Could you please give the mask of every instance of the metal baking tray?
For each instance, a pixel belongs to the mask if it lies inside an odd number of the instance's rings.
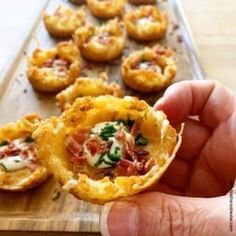
[[[51,178],[39,187],[23,193],[16,193],[0,192],[0,230],[25,231],[46,231],[69,232],[99,232],[99,219],[102,206],[93,205],[76,199],[72,196],[62,191],[54,179]],[[21,48],[17,61],[10,68],[5,77],[5,83],[1,85],[0,92],[0,107],[1,113],[0,120],[0,124],[15,120],[25,114],[31,112],[38,112],[43,118],[53,115],[57,115],[60,113],[55,104],[55,96],[38,93],[33,90],[26,77],[27,63],[27,56],[39,45],[43,48],[52,47],[57,41],[52,39],[45,30],[42,20],[34,23],[34,28],[29,29],[29,39],[24,47]],[[176,50],[178,65],[178,73],[173,83],[183,80],[204,79],[205,73],[198,58],[188,26],[184,16],[183,11],[178,0],[170,0],[158,2],[158,7],[168,14],[170,21],[169,28],[166,39],[159,42]],[[93,65],[92,69],[81,72],[88,75],[95,75],[100,71],[106,70],[109,73],[110,81],[114,80],[122,84],[120,79],[119,70],[119,66],[117,62],[108,66],[103,64]],[[59,5],[68,5],[73,8],[77,8],[66,1],[58,0],[50,0],[46,6],[46,12],[52,12]],[[146,46],[142,44],[137,44],[127,39],[127,45],[126,50],[132,50]],[[98,23],[98,20],[88,14],[88,21]],[[132,91],[126,89],[126,94],[137,95]],[[156,99],[162,95],[163,91],[154,95]],[[149,101],[149,97],[142,97]]]

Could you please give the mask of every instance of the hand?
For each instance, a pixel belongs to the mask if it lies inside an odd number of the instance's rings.
[[[144,236],[159,235],[236,235],[236,218],[230,219],[230,206],[236,213],[236,188],[232,189],[234,181],[236,177],[236,95],[230,90],[212,81],[187,81],[174,84],[167,89],[163,97],[158,101],[154,107],[159,110],[163,110],[167,115],[172,124],[177,125],[185,121],[185,127],[183,135],[183,142],[179,150],[175,159],[159,183],[152,188],[153,192],[146,193],[127,198],[110,204],[105,205],[101,220],[101,228],[103,235],[109,235],[113,236],[138,235]],[[194,119],[189,116],[195,116]]]

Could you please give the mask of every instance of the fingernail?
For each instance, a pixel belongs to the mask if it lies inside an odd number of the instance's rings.
[[[136,236],[138,231],[137,229],[138,225],[138,209],[135,203],[126,201],[121,201],[123,202],[118,202],[110,203],[106,204],[103,209],[100,222],[100,226],[101,232],[103,236],[128,236],[133,235],[131,236]]]

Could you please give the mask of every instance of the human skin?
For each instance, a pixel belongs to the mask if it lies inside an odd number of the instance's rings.
[[[167,89],[164,95],[155,105],[155,109],[164,111],[173,125],[177,126],[183,122],[185,123],[185,128],[183,134],[183,142],[174,160],[162,178],[160,182],[153,187],[151,191],[108,204],[104,206],[101,221],[101,231],[104,236],[108,235],[115,236],[138,235],[142,236],[163,235],[198,235],[202,236],[207,235],[236,235],[236,185],[234,188],[234,183],[236,176],[236,94],[232,91],[215,82],[208,80],[206,81],[186,81],[174,84]],[[234,210],[230,217],[230,208]]]

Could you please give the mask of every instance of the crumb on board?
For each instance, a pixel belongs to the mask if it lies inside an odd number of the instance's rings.
[[[183,36],[181,35],[177,35],[177,42],[182,43],[183,41]]]
[[[23,92],[24,93],[26,94],[28,92],[27,89],[24,89]]]
[[[54,201],[58,200],[60,198],[61,194],[61,192],[57,189],[55,189],[52,195],[51,200]]]

